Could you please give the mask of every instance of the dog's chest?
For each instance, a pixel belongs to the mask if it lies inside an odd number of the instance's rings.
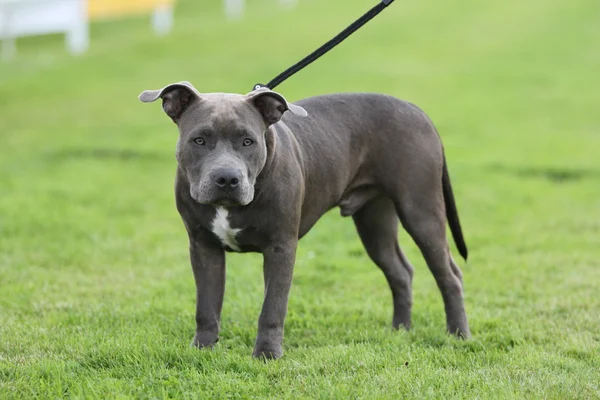
[[[223,207],[217,207],[214,219],[213,218],[211,230],[220,240],[224,247],[227,247],[234,251],[242,251],[236,237],[240,233],[242,229],[233,228],[230,223],[229,216],[229,211]]]

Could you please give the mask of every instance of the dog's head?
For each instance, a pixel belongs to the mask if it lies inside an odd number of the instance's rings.
[[[266,88],[262,88],[245,95],[215,93],[211,94],[200,94],[188,81],[169,85],[159,90],[147,90],[140,94],[139,99],[143,102],[151,102],[162,98],[164,112],[178,125],[179,133],[176,155],[179,166],[190,182],[190,196],[199,203],[224,206],[247,205],[254,199],[254,187],[257,177],[264,167],[267,159],[267,148],[264,134],[270,126],[278,122],[286,111],[302,116],[308,115],[303,108],[287,102],[283,96]]]

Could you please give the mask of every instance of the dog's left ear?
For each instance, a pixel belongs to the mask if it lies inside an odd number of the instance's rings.
[[[304,108],[301,107],[292,103],[288,103],[286,99],[282,95],[267,88],[262,88],[252,91],[246,96],[247,100],[258,110],[263,117],[265,123],[269,126],[279,121],[286,111],[290,111],[295,115],[305,117],[308,115]]]

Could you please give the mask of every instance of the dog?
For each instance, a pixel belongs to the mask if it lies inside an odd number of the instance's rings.
[[[460,253],[467,260],[467,248],[463,236],[440,137],[428,116],[414,104],[386,95],[369,93],[347,93],[318,96],[291,103],[280,94],[267,88],[259,88],[246,95],[218,93],[202,94],[188,82],[178,82],[157,90],[145,90],[138,98],[143,102],[162,100],[162,109],[178,127],[177,166],[175,189],[176,205],[188,233],[190,258],[196,285],[196,330],[192,345],[201,348],[211,348],[218,340],[225,284],[225,252],[261,252],[264,258],[264,298],[253,355],[258,358],[275,359],[283,355],[284,325],[298,242],[328,210],[339,206],[342,216],[351,216],[368,255],[383,272],[391,289],[394,309],[392,328],[411,328],[413,268],[401,250],[397,241],[399,220],[417,244],[440,289],[445,307],[447,332],[468,339],[470,332],[464,305],[462,272],[451,256],[446,235],[446,220]]]

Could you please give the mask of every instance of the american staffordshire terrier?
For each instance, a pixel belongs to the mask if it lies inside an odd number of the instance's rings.
[[[264,299],[253,356],[279,359],[283,354],[284,325],[298,242],[325,212],[337,206],[343,216],[351,216],[368,255],[383,272],[391,289],[394,309],[392,328],[410,328],[411,322],[413,268],[398,245],[398,220],[418,245],[437,283],[444,301],[448,332],[466,339],[470,334],[463,299],[462,273],[450,254],[446,233],[446,219],[460,253],[466,259],[467,255],[440,137],[428,116],[413,104],[382,94],[354,93],[325,95],[290,103],[280,94],[263,87],[246,95],[198,92],[189,82],[180,82],[155,90],[144,91],[138,98],[144,103],[162,99],[163,110],[178,127],[176,187],[176,204],[189,236],[190,257],[196,285],[196,332],[192,344],[200,348],[212,347],[218,340],[225,284],[225,252],[261,252],[264,258]]]

